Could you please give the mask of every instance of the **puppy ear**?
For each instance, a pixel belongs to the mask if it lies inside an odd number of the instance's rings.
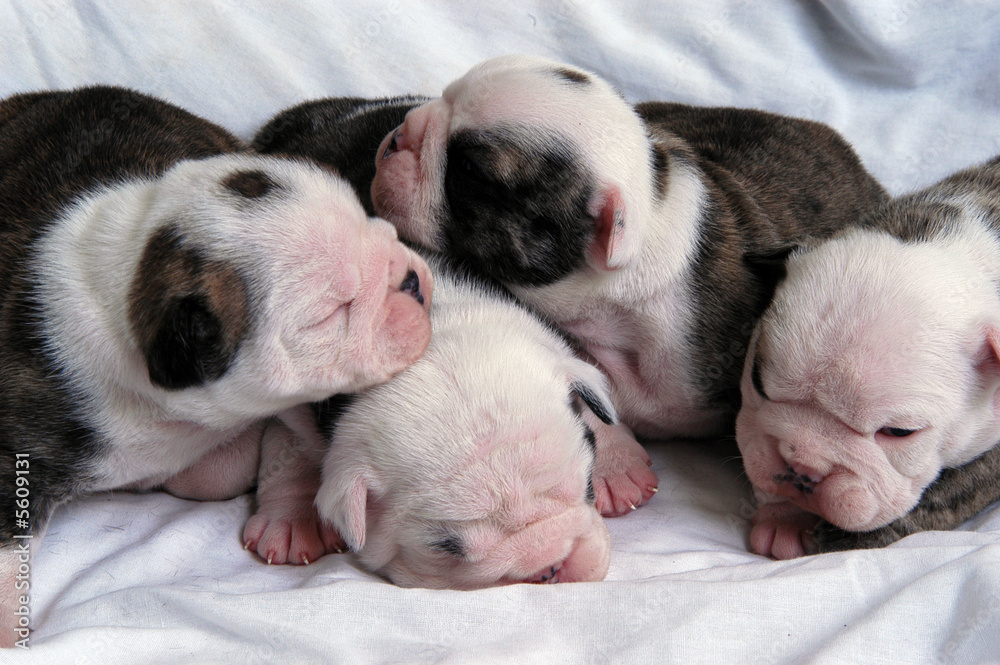
[[[588,249],[587,258],[589,263],[600,270],[613,271],[623,266],[631,259],[634,252],[627,222],[627,212],[620,188],[612,184],[605,184],[593,202],[593,207],[596,211],[594,218],[595,235]]]
[[[597,368],[582,360],[574,359],[573,364],[569,372],[569,385],[571,397],[579,397],[601,421],[609,425],[614,425],[617,421],[617,415],[608,391],[606,378]]]
[[[791,253],[799,248],[799,244],[790,244],[772,252],[764,253],[747,253],[743,259],[745,264],[754,275],[773,293],[777,286],[787,275],[787,260]]]
[[[1000,328],[994,325],[986,325],[981,334],[977,355],[975,359],[977,372],[982,378],[987,389],[993,391],[992,400],[994,417],[1000,418]]]
[[[799,248],[799,244],[790,244],[774,251],[765,253],[749,253],[744,255],[743,260],[745,265],[760,282],[762,286],[758,304],[758,315],[766,308],[772,299],[777,288],[787,275],[787,260],[794,251]]]
[[[235,268],[223,262],[206,260],[198,250],[187,245],[177,227],[168,226],[152,235],[140,260],[129,295],[128,317],[139,348],[146,360],[150,382],[172,391],[200,385],[222,376],[232,362],[248,328],[247,298],[244,283]]]
[[[155,385],[172,390],[181,389],[203,384],[222,375],[229,364],[229,356],[225,353],[221,322],[209,309],[204,298],[193,295],[178,299],[169,304],[162,317],[161,324],[145,350],[150,380]]]
[[[374,470],[367,466],[362,468],[355,466],[350,469],[338,468],[328,478],[326,471],[332,466],[328,463],[324,471],[324,479],[318,492],[315,501],[319,516],[324,520],[333,524],[347,545],[354,551],[359,551],[364,547],[366,536],[369,504],[377,492]]]

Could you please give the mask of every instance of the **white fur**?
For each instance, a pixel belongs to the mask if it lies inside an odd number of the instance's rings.
[[[557,283],[539,288],[515,288],[516,294],[579,339],[609,377],[613,398],[623,421],[642,435],[655,437],[712,435],[719,432],[726,419],[703,408],[689,360],[692,296],[687,271],[696,251],[705,187],[696,169],[671,156],[668,193],[657,202],[649,158],[649,137],[640,118],[612,87],[591,72],[533,56],[504,56],[483,62],[446,88],[442,97],[411,111],[401,129],[410,154],[393,155],[394,165],[381,165],[372,190],[377,210],[399,228],[402,236],[431,248],[441,249],[435,215],[443,201],[443,157],[448,136],[463,128],[512,122],[554,130],[573,141],[588,170],[596,175],[599,188],[590,207],[595,216],[608,195],[619,193],[621,223],[605,265],[589,265]],[[590,85],[566,85],[552,74],[558,67],[587,74]]]
[[[791,257],[786,281],[780,286],[752,341],[742,381],[743,407],[737,421],[737,437],[750,479],[759,491],[775,494],[848,530],[865,531],[879,527],[907,513],[943,467],[961,466],[1000,440],[997,394],[1000,382],[996,349],[989,346],[988,335],[1000,333],[1000,243],[982,219],[982,208],[963,196],[950,201],[965,206],[965,217],[953,232],[926,241],[904,243],[882,232],[857,229]],[[774,479],[792,465],[818,481],[809,494]],[[760,369],[766,400],[752,387],[750,373],[758,351],[763,359]],[[884,427],[919,430],[904,438],[890,436]]]
[[[50,233],[39,242],[35,263],[42,303],[43,327],[51,352],[65,373],[83,419],[110,445],[108,457],[99,463],[100,490],[140,481],[155,482],[185,468],[215,446],[233,438],[255,421],[296,405],[384,380],[404,364],[384,345],[396,330],[384,330],[386,306],[409,266],[415,266],[428,294],[432,286],[424,262],[400,245],[390,224],[367,218],[348,185],[316,167],[274,158],[228,155],[205,160],[181,162],[158,179],[119,185],[91,194],[66,211]],[[127,318],[128,298],[140,257],[151,234],[169,222],[179,224],[183,235],[208,258],[234,266],[249,279],[252,328],[229,369],[220,379],[182,390],[166,390],[152,384]],[[284,190],[261,205],[237,205],[219,182],[236,170],[263,170]],[[412,343],[417,357],[429,335],[425,313],[415,315],[425,320]],[[346,303],[351,312],[322,327],[313,324]]]
[[[473,588],[534,579],[557,566],[560,581],[602,580],[607,570],[610,546],[607,531],[595,507],[584,499],[595,456],[584,438],[584,421],[572,410],[570,385],[579,381],[606,402],[604,380],[596,368],[576,358],[563,340],[521,309],[434,269],[437,276],[431,343],[422,359],[387,383],[362,393],[339,420],[324,466],[323,481],[316,502],[321,517],[333,522],[365,566],[405,586]],[[459,535],[468,548],[464,558],[435,549],[431,545],[449,535]]]

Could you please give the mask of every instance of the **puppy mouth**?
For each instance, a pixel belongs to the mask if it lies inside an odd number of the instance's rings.
[[[528,579],[524,580],[525,583],[534,584],[554,584],[560,582],[559,575],[563,564],[561,563],[551,566]]]
[[[420,280],[415,270],[410,269],[405,278],[399,287],[400,291],[408,294],[416,300],[420,305],[424,305],[425,299],[420,287]]]
[[[812,494],[817,484],[822,481],[814,479],[808,475],[803,473],[799,473],[789,465],[786,468],[786,473],[782,474],[774,474],[772,478],[778,486],[788,483],[797,490],[803,494]]]

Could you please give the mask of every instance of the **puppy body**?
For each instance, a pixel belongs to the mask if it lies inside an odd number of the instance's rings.
[[[264,152],[313,159],[341,174],[353,185],[362,201],[370,201],[376,170],[376,157],[385,151],[379,144],[385,135],[403,122],[408,112],[428,100],[417,97],[398,97],[389,99],[369,100],[353,98],[334,98],[307,102],[282,112],[266,124],[254,138],[254,145]],[[629,428],[625,424],[607,425],[585,410],[584,416],[595,433],[598,453],[594,471],[596,504],[603,515],[610,516],[626,514],[649,499],[656,492],[657,478],[650,469],[651,459],[638,443]]]
[[[384,384],[361,393],[338,413],[316,503],[321,517],[332,521],[365,566],[404,586],[474,588],[517,582],[594,581],[603,579],[609,565],[609,535],[595,506],[591,477],[595,460],[594,437],[583,414],[597,413],[611,425],[614,416],[600,371],[576,357],[564,340],[511,300],[464,278],[450,274],[443,263],[430,261],[436,277],[432,340],[422,359]]]
[[[402,125],[384,140],[372,189],[375,209],[398,227],[403,237],[452,256],[510,288],[519,297],[571,334],[610,377],[613,399],[624,423],[644,437],[704,437],[730,432],[739,400],[739,376],[752,325],[770,296],[769,282],[750,265],[750,257],[768,256],[798,237],[828,235],[882,201],[886,195],[835,131],[817,123],[750,110],[694,108],[676,104],[647,103],[631,108],[601,78],[580,69],[534,58],[510,56],[486,61],[446,88],[442,97],[411,110]]]
[[[303,403],[384,380],[420,355],[430,336],[427,306],[416,301],[416,274],[431,288],[426,264],[399,243],[390,225],[370,222],[346,184],[312,165],[242,154],[243,146],[221,129],[163,102],[124,89],[97,87],[74,91],[22,95],[0,102],[0,321],[0,424],[3,428],[0,494],[0,561],[3,565],[2,614],[10,619],[16,539],[39,538],[54,506],[78,493],[120,487],[155,487],[213,451],[228,446],[251,462],[224,483],[234,494],[252,483],[254,453],[264,435],[264,420]],[[26,468],[30,491],[15,483],[17,468]],[[20,635],[5,623],[4,644]]]
[[[941,471],[961,466],[997,445],[1000,433],[1000,159],[958,174],[920,193],[900,198],[873,213],[860,227],[790,257],[787,277],[761,321],[745,366],[742,384],[743,404],[737,423],[737,437],[749,476],[763,501],[750,537],[753,550],[783,558],[804,553],[801,532],[815,524],[817,514],[840,528],[860,532],[876,530],[908,514]],[[959,521],[969,516],[961,497],[940,502],[938,513],[950,512]],[[976,468],[943,475],[941,482],[963,483]],[[985,495],[997,498],[997,490],[976,482]],[[936,487],[929,497],[946,495],[947,487]],[[928,526],[941,527],[939,517],[927,517]],[[995,461],[980,462],[995,470]]]

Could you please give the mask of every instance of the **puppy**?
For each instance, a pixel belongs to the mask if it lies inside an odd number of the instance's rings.
[[[218,494],[244,490],[269,418],[288,410],[294,428],[296,405],[383,381],[421,355],[429,339],[430,276],[426,263],[399,243],[390,224],[368,219],[347,184],[312,164],[247,155],[240,143],[220,128],[159,100],[118,88],[94,87],[72,91],[19,95],[0,102],[0,372],[0,425],[5,433],[0,443],[0,607],[3,645],[27,638],[27,620],[13,611],[27,604],[27,592],[14,574],[27,563],[26,543],[37,542],[55,505],[80,493],[114,488],[155,486],[214,452],[223,450],[242,461],[239,472],[215,479]]]
[[[337,417],[316,503],[320,516],[334,524],[365,567],[403,586],[469,589],[518,582],[598,581],[604,578],[609,565],[609,534],[595,505],[591,478],[595,457],[595,437],[580,413],[587,407],[609,425],[615,418],[600,371],[575,355],[565,340],[507,297],[449,273],[443,264],[430,260],[436,281],[430,345],[422,358],[388,382],[354,397]]]
[[[379,151],[372,192],[375,209],[398,228],[402,237],[446,254],[500,282],[570,335],[609,377],[612,397],[622,421],[643,438],[706,437],[730,433],[739,403],[739,377],[752,326],[770,296],[770,282],[751,259],[767,257],[796,238],[828,235],[885,200],[885,194],[841,136],[825,125],[757,111],[650,102],[632,107],[594,73],[533,57],[507,56],[483,62],[446,88],[442,97],[410,110],[401,126],[386,136]]]
[[[385,134],[403,122],[408,112],[428,99],[418,97],[399,97],[386,99],[333,98],[308,102],[281,112],[259,131],[252,144],[264,153],[309,158],[328,166],[351,182],[362,200],[370,205],[372,184],[376,174],[376,155]],[[625,515],[649,499],[656,492],[657,477],[650,469],[651,459],[624,424],[608,425],[585,409],[583,416],[596,435],[598,454],[594,474],[595,504],[604,516]]]
[[[736,423],[737,440],[760,503],[751,534],[752,550],[780,558],[800,556],[810,544],[807,532],[820,516],[848,532],[871,532],[903,517],[903,523],[875,535],[883,541],[920,528],[950,528],[999,498],[997,452],[959,469],[1000,442],[1000,164],[1000,158],[980,167],[961,172],[924,191],[898,199],[876,211],[858,227],[790,257],[787,276],[759,324],[742,376],[743,405]],[[949,469],[921,501],[923,491],[944,469]]]

